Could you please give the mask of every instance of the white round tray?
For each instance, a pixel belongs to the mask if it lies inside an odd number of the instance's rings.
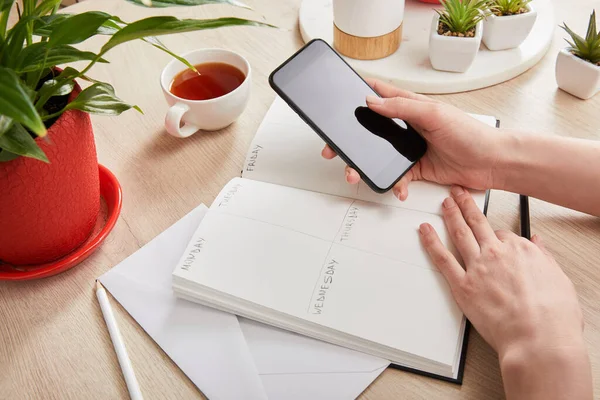
[[[554,10],[551,0],[535,0],[531,3],[539,14],[531,33],[519,48],[501,51],[489,51],[483,44],[471,68],[466,73],[457,73],[437,71],[432,68],[429,60],[428,47],[431,22],[434,14],[432,4],[422,3],[415,0],[406,0],[402,42],[398,51],[387,58],[370,61],[345,58],[360,74],[385,80],[411,91],[423,93],[454,93],[478,89],[504,82],[530,69],[544,56],[551,44],[555,27]],[[332,0],[303,0],[299,14],[299,24],[302,37],[305,42],[319,37],[332,45],[333,39],[333,17]]]

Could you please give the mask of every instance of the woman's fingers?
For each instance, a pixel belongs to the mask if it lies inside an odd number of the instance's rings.
[[[443,217],[451,239],[465,262],[466,263],[480,255],[481,249],[471,229],[465,220],[464,216],[454,198],[448,196],[443,203]]]
[[[335,151],[328,145],[326,144],[322,151],[321,155],[326,159],[332,159],[336,157],[337,155]]]
[[[395,87],[392,85],[388,84],[376,79],[370,78],[366,78],[365,80],[377,93],[383,97],[387,98],[398,97],[402,97],[417,100],[428,102],[436,102],[436,101],[426,96],[418,94]]]
[[[539,235],[536,234],[531,237],[531,242],[538,246],[546,255],[551,256],[552,256],[550,252],[546,248],[542,239]]]
[[[495,233],[497,238],[502,242],[507,242],[516,238],[517,238],[517,235],[513,232],[507,230],[501,229],[503,230],[496,230]]]
[[[423,245],[435,265],[446,279],[453,291],[458,290],[461,281],[464,277],[466,273],[454,256],[442,243],[434,228],[430,225],[425,223],[420,226],[419,231]]]
[[[411,181],[418,180],[414,172],[417,167],[416,165],[404,175],[401,180],[396,183],[393,188],[392,191],[395,197],[402,201],[406,200],[408,196],[408,186]],[[346,165],[345,172],[346,181],[351,184],[355,184],[359,183],[361,178],[357,171],[347,166]],[[321,155],[326,159],[333,159],[338,155],[326,144],[323,149]]]
[[[353,169],[346,165],[345,170],[345,175],[346,181],[350,184],[358,184],[361,180],[360,176],[357,171]]]
[[[348,183],[353,184],[358,184],[361,179],[359,173],[355,170],[348,166],[345,166],[345,178]],[[333,149],[328,145],[326,144],[322,151],[321,155],[326,159],[334,159],[337,155]]]
[[[404,175],[394,186],[392,190],[395,197],[401,201],[405,201],[408,196],[408,184],[415,178],[414,174],[414,170],[415,166]]]
[[[546,249],[542,240],[540,236],[536,234],[531,237],[531,242],[532,242],[537,245],[540,249],[546,251]]]
[[[433,118],[433,114],[440,105],[437,103],[423,101],[402,97],[384,98],[373,95],[366,97],[366,102],[369,108],[381,115],[391,118],[398,118],[406,121],[414,126],[424,127]]]
[[[458,205],[462,213],[462,215],[480,246],[483,244],[498,241],[498,239],[494,231],[486,218],[476,204],[468,191],[459,186],[453,186],[451,190],[452,197]]]

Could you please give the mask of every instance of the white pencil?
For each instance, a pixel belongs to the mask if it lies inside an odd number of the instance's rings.
[[[116,322],[108,297],[104,288],[99,281],[96,281],[96,294],[115,350],[131,399],[134,400],[143,400],[139,385],[135,376],[132,365],[127,353],[126,348]]]

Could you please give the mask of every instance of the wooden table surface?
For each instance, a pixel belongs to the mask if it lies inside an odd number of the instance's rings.
[[[117,48],[107,54],[110,64],[98,65],[89,73],[92,77],[111,82],[123,99],[142,106],[144,116],[131,110],[119,117],[92,116],[100,162],[116,173],[123,187],[124,203],[121,216],[115,228],[99,251],[78,267],[56,277],[30,282],[0,283],[0,399],[39,399],[127,398],[127,391],[93,290],[94,280],[168,227],[200,203],[209,205],[225,183],[238,175],[250,142],[274,96],[267,82],[268,73],[303,44],[297,29],[298,0],[249,0],[255,11],[220,6],[147,10],[119,0],[90,0],[68,8],[62,12],[105,11],[129,21],[145,16],[165,14],[201,18],[232,15],[268,21],[279,26],[280,30],[247,27],[231,28],[165,37],[163,41],[177,53],[205,47],[224,47],[243,54],[254,68],[252,98],[246,111],[236,123],[221,132],[200,134],[184,140],[175,139],[164,133],[163,120],[167,108],[159,84],[159,73],[170,57],[142,42],[133,42]],[[552,48],[539,64],[528,72],[504,84],[468,93],[440,96],[444,100],[470,112],[496,115],[505,127],[535,130],[545,134],[600,139],[600,95],[588,101],[582,101],[556,89],[554,67],[557,50],[564,46],[562,31],[557,28]],[[586,324],[585,338],[590,350],[596,393],[600,395],[600,219],[532,199],[532,231],[541,235],[578,290]],[[363,394],[363,399],[495,399],[504,397],[496,354],[475,332],[470,338],[464,384],[458,386],[390,369],[384,372]],[[147,399],[197,398],[202,395],[174,364],[117,303],[112,301],[140,384]],[[488,215],[493,226],[518,231],[518,195],[493,191]],[[557,1],[557,25],[563,21],[583,33],[592,7],[600,8],[599,0]],[[106,38],[93,38],[80,47],[97,50]]]

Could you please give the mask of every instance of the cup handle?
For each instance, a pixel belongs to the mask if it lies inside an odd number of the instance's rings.
[[[189,110],[189,106],[183,103],[177,103],[169,108],[165,120],[165,127],[168,133],[174,137],[183,138],[188,137],[197,132],[200,128],[192,124],[186,123],[181,127],[181,122],[184,115]]]

